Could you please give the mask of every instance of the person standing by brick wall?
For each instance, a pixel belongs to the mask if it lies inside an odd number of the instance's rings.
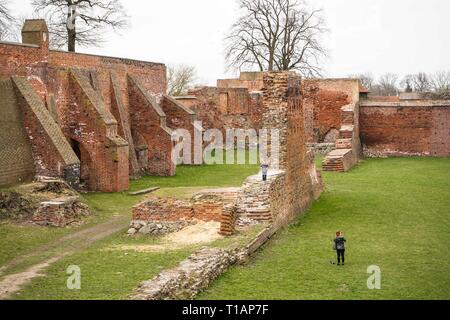
[[[263,164],[261,165],[262,177],[263,181],[267,181],[267,177],[269,166],[268,164]]]

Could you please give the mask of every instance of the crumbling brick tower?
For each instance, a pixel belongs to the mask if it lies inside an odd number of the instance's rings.
[[[21,182],[32,174],[64,178],[75,186],[80,182],[90,190],[113,192],[128,189],[129,178],[145,173],[157,175],[175,175],[175,166],[171,160],[172,143],[171,138],[172,130],[180,126],[192,131],[195,114],[165,96],[166,88],[166,68],[163,64],[108,57],[48,50],[48,30],[44,20],[27,20],[22,31],[23,44],[0,43],[0,78],[3,82],[1,95],[10,98],[0,110],[2,118],[12,109],[18,116],[13,121],[18,138],[23,136],[24,131],[29,139],[12,139],[2,127],[0,134],[1,141],[5,140],[1,147],[0,170],[0,185]],[[5,172],[10,160],[5,156],[18,147],[19,141],[28,145],[20,150],[31,150],[34,166]],[[30,153],[24,151],[22,155]]]
[[[301,90],[301,79],[297,74],[289,72],[272,72],[264,74],[263,107],[262,127],[268,129],[278,129],[280,139],[279,168],[285,172],[282,180],[274,184],[270,191],[272,215],[274,215],[274,225],[284,225],[290,222],[299,214],[305,211],[314,200],[319,197],[322,191],[322,180],[316,169],[314,161],[314,154],[306,149],[307,138],[305,128]]]

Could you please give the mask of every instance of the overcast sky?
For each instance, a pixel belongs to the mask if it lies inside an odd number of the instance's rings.
[[[432,72],[442,69],[450,70],[450,17],[450,0],[309,0],[309,4],[315,7],[324,9],[325,15],[330,32],[323,41],[329,50],[329,57],[323,66],[327,77],[343,77],[355,73],[370,72],[375,75],[390,72],[402,75],[421,71]],[[235,0],[166,0],[162,1],[122,0],[131,21],[131,27],[123,32],[121,36],[115,35],[108,36],[108,41],[100,48],[79,48],[80,52],[123,57],[172,64],[183,63],[193,65],[198,69],[198,82],[205,84],[215,84],[215,79],[234,76],[225,72],[223,39],[236,17],[237,6]],[[10,6],[16,16],[33,16],[28,0],[13,0]]]

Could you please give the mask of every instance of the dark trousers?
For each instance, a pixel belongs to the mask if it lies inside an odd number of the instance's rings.
[[[265,174],[263,174],[263,181],[267,181],[267,175]]]
[[[345,262],[345,249],[338,249],[337,251],[337,255],[338,263],[340,263],[341,261],[341,257],[342,259],[342,263],[344,264]]]

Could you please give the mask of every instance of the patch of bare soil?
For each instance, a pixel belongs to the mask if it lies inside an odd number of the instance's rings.
[[[147,252],[151,253],[178,250],[190,246],[200,244],[207,244],[223,238],[223,236],[219,235],[220,226],[220,222],[210,221],[212,222],[197,221],[197,223],[188,226],[177,232],[164,236],[161,240],[161,244],[144,245],[146,244],[138,245],[122,245],[114,246],[107,249],[110,250],[130,251],[143,252]]]
[[[218,233],[220,229],[220,222],[210,221],[212,222],[206,222],[200,221],[193,225],[188,226],[179,231],[175,233],[170,234],[165,237],[165,240],[176,244],[189,245],[208,243],[215,241],[223,237]]]
[[[57,253],[52,257],[38,264],[33,265],[22,272],[8,275],[0,279],[0,299],[6,299],[16,293],[33,279],[41,276],[45,276],[45,271],[50,265],[64,257],[84,249],[101,240],[111,235],[124,230],[128,227],[129,217],[116,217],[104,223],[88,228],[63,237],[52,243],[36,249],[31,253],[20,257],[11,261],[0,269],[0,276],[9,270],[23,263],[29,258],[40,255],[50,250],[57,249]]]
[[[63,256],[56,256],[42,263],[34,265],[22,272],[14,274],[9,275],[0,281],[0,299],[4,299],[8,297],[13,294],[17,293],[22,287],[24,285],[28,283],[33,279],[39,277],[45,276],[46,275],[42,272],[53,263],[59,260]]]

